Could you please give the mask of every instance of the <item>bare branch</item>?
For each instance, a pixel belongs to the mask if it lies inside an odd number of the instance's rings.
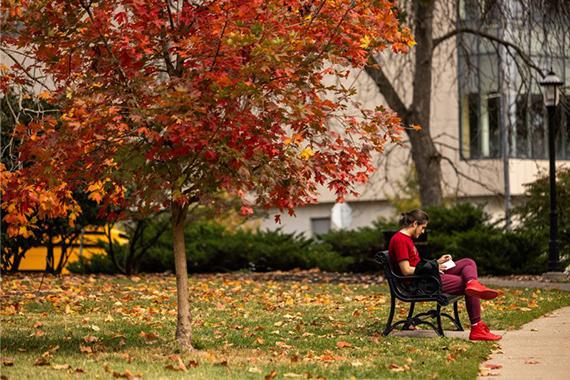
[[[409,116],[409,111],[390,81],[377,61],[373,56],[369,56],[369,62],[365,68],[366,71],[375,82],[379,90],[384,97],[390,108],[400,115],[404,120]]]
[[[475,29],[462,27],[448,32],[440,37],[433,39],[433,49],[446,40],[460,34],[472,34],[484,38],[502,45],[506,47],[507,51],[510,49],[514,50],[520,58],[524,61],[526,65],[540,73],[541,77],[545,77],[544,76],[543,70],[533,62],[523,50],[517,45],[506,40],[491,34]]]
[[[452,168],[457,176],[461,178],[464,178],[469,181],[478,185],[494,194],[501,196],[505,195],[501,192],[499,192],[488,185],[488,184],[469,176],[464,173],[456,166],[455,162],[448,157],[441,155],[441,159],[446,161]]]
[[[2,47],[0,47],[0,51],[1,51],[9,57],[26,75],[35,82],[42,86],[43,87],[47,90],[50,90],[49,87],[42,82],[31,74],[29,73],[28,69],[23,66],[10,52],[9,49],[6,49]]]

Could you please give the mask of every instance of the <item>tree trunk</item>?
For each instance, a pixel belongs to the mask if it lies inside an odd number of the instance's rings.
[[[54,273],[54,267],[55,263],[54,250],[53,238],[52,233],[50,228],[48,228],[48,239],[46,243],[46,272],[52,274]]]
[[[177,294],[177,302],[178,312],[176,334],[176,338],[182,350],[189,351],[193,349],[191,341],[192,335],[190,307],[189,301],[188,280],[188,274],[185,250],[184,233],[185,220],[187,207],[173,203],[171,208],[172,212],[173,244],[176,276]]]
[[[412,106],[411,104],[408,123],[417,123],[422,127],[422,131],[407,131],[412,148],[412,156],[418,176],[420,195],[420,199],[422,206],[442,205],[442,192],[441,183],[442,179],[441,166],[441,156],[434,144],[430,132],[432,72],[433,44],[433,27],[434,1],[418,0],[414,2],[414,14],[416,15],[414,25],[414,35],[417,43],[416,48]]]

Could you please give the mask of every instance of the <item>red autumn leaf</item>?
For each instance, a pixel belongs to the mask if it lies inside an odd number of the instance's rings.
[[[352,344],[344,341],[340,341],[336,343],[336,347],[339,348],[353,347],[352,346]]]
[[[264,376],[264,380],[272,380],[278,375],[277,371],[273,370],[272,369],[271,373],[268,374]]]

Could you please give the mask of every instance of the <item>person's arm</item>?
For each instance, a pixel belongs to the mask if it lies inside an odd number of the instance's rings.
[[[415,271],[415,267],[410,266],[410,264],[409,260],[403,260],[398,263],[401,272],[404,276],[408,276],[413,275]]]

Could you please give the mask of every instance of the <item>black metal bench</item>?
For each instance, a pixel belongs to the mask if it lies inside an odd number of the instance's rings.
[[[384,267],[384,275],[389,286],[391,299],[391,305],[389,317],[382,335],[387,336],[393,329],[401,325],[403,330],[408,329],[412,326],[420,325],[424,324],[429,326],[440,336],[445,336],[441,321],[442,316],[448,318],[454,325],[457,331],[464,331],[460,321],[457,302],[464,297],[461,295],[456,295],[446,294],[441,291],[441,285],[440,280],[437,276],[429,275],[419,275],[405,276],[399,275],[395,272],[387,251],[381,251],[376,254],[376,261]],[[411,304],[406,319],[393,323],[396,305],[396,299]],[[416,302],[436,302],[436,308],[414,315],[414,310]],[[441,313],[441,308],[453,303],[454,317],[446,313]],[[424,319],[429,318],[436,318],[436,325]]]

